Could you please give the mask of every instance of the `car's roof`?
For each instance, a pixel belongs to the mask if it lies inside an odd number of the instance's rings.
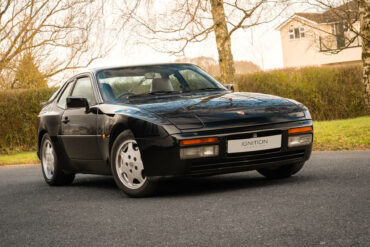
[[[114,66],[106,66],[91,68],[87,68],[82,71],[79,73],[75,74],[71,77],[66,80],[62,85],[74,78],[78,77],[87,73],[96,73],[103,70],[110,69],[129,68],[138,67],[153,66],[157,66],[176,65],[188,65],[195,66],[199,67],[197,65],[190,63],[179,63],[173,62],[171,63],[164,63],[146,64],[127,65],[118,66],[120,65]]]
[[[81,73],[88,72],[97,72],[102,70],[111,69],[127,68],[138,67],[154,66],[158,66],[175,65],[189,65],[196,66],[195,64],[189,63],[178,63],[172,62],[174,63],[164,63],[146,64],[126,65],[118,66],[107,66],[91,68],[85,69],[87,70]]]

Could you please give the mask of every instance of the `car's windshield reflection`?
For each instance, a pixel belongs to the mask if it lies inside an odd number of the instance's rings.
[[[102,70],[98,72],[97,76],[101,92],[103,97],[106,102],[118,102],[123,100],[127,100],[135,98],[168,95],[173,95],[193,93],[205,91],[227,91],[227,89],[219,82],[194,65],[180,64],[170,65],[165,66],[161,65],[136,67],[134,68],[122,68]]]

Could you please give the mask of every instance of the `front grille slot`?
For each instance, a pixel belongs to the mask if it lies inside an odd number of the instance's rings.
[[[190,169],[190,173],[197,173],[208,172],[232,169],[237,169],[248,168],[248,166],[257,165],[261,165],[275,162],[288,161],[293,161],[304,158],[304,150],[293,151],[285,152],[271,150],[267,152],[256,154],[238,154],[243,156],[241,156],[219,160],[204,162],[197,162],[192,164]]]
[[[256,134],[256,137],[263,137],[277,135],[282,134],[282,131],[280,130],[273,130],[271,131],[264,131],[248,133],[233,135],[228,136],[227,139],[230,140],[240,139],[253,138],[253,134]]]
[[[265,150],[255,151],[246,152],[236,153],[227,153],[226,155],[229,157],[251,157],[255,155],[262,154],[267,154],[280,153],[281,149],[282,148],[278,148],[276,149]]]

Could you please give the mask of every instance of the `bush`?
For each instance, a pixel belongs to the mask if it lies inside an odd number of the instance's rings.
[[[310,110],[314,120],[327,120],[349,118],[366,115],[365,107],[363,97],[362,70],[360,66],[354,67],[311,67],[299,69],[286,69],[242,75],[237,75],[237,80],[240,91],[258,92],[277,95],[289,98],[294,99],[306,105]],[[15,151],[27,151],[36,149],[37,137],[37,116],[41,108],[40,103],[47,100],[56,89],[53,88],[37,89],[11,90],[0,91],[0,153],[7,153]]]
[[[366,115],[366,109],[364,101],[362,78],[362,66],[342,66],[340,67],[309,67],[298,69],[285,69],[242,75],[237,75],[237,80],[239,91],[257,92],[276,95],[296,100],[302,103],[308,107],[314,120],[328,120],[350,118]]]
[[[0,91],[0,153],[8,153],[14,151],[21,151],[35,150],[37,142],[37,116],[41,108],[40,103],[46,101],[55,92],[56,88],[44,88],[40,89],[28,89],[10,90]]]

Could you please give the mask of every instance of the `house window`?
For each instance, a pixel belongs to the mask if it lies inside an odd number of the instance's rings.
[[[295,28],[294,31],[295,39],[299,39],[300,37],[300,35],[299,28]]]
[[[289,38],[292,39],[297,39],[304,38],[305,36],[305,31],[303,27],[299,28],[295,28],[289,29]]]
[[[337,45],[337,49],[343,48],[346,45],[344,31],[345,33],[345,25],[342,23],[336,23],[331,25],[332,27],[332,32],[335,37],[336,37]]]

